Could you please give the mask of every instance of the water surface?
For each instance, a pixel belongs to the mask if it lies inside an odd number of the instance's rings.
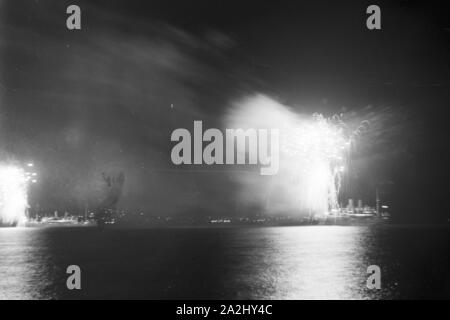
[[[112,299],[125,298],[148,299],[373,299],[450,298],[450,230],[446,227],[418,227],[396,226],[364,227],[358,226],[304,226],[296,227],[238,228],[210,228],[128,229],[64,228],[0,228],[0,299]],[[74,264],[80,266],[82,271],[82,291],[70,291],[66,289],[66,267]],[[369,290],[366,286],[368,265],[379,265],[382,272],[382,290]]]

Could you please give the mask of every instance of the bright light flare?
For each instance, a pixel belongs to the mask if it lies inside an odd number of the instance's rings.
[[[338,208],[338,197],[341,181],[341,176],[345,169],[345,163],[351,143],[351,138],[346,135],[344,129],[339,125],[319,114],[315,114],[309,118],[298,118],[289,126],[284,126],[281,130],[281,158],[286,160],[284,168],[297,182],[289,187],[293,189],[298,199],[298,209],[312,213],[325,213]]]
[[[290,108],[279,103],[268,97],[261,95],[257,95],[239,102],[227,115],[227,128],[268,128],[279,129],[280,137],[280,169],[278,175],[262,181],[258,178],[238,177],[244,185],[246,191],[245,195],[248,199],[255,198],[252,194],[259,189],[264,198],[259,200],[265,202],[267,212],[292,212],[312,214],[327,214],[338,209],[338,197],[342,175],[349,170],[348,161],[354,138],[360,132],[350,131],[340,117],[336,115],[330,118],[326,118],[319,114],[309,115],[300,115],[294,112]]]
[[[8,164],[0,164],[0,224],[7,225],[20,225],[25,223],[27,219],[26,216],[26,211],[28,207],[28,199],[27,195],[28,183],[26,173],[22,168]]]

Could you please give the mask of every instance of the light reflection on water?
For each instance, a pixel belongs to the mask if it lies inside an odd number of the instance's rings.
[[[49,299],[54,297],[51,293],[47,291],[47,287],[50,285],[47,270],[49,266],[45,264],[49,261],[47,256],[47,252],[44,235],[31,229],[23,228],[0,228],[0,299]]]
[[[20,228],[0,229],[0,299],[119,299],[126,298],[149,299],[339,299],[450,298],[450,279],[448,275],[450,264],[450,233],[448,228],[432,228],[311,226],[307,227],[235,228],[206,228],[132,229],[56,228],[30,229]],[[66,267],[72,264],[78,264],[82,270],[82,290],[76,292],[65,289]],[[380,265],[382,272],[382,290],[374,291],[366,288],[367,268],[371,264]]]
[[[343,228],[330,226],[326,227],[272,228],[263,233],[258,241],[264,250],[248,250],[247,254],[252,258],[247,257],[239,267],[240,271],[236,270],[240,276],[232,282],[234,286],[236,281],[254,285],[254,289],[249,297],[243,294],[242,298],[268,299],[361,299],[365,298],[364,293],[367,266],[364,260],[364,246],[362,242],[365,238],[366,228],[350,227]]]

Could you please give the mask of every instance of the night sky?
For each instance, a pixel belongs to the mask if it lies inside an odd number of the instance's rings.
[[[11,1],[0,1],[0,153],[3,161],[35,162],[40,181],[32,187],[31,204],[38,204],[45,210],[68,208],[75,211],[94,204],[102,194],[102,173],[113,175],[123,171],[127,179],[118,207],[151,215],[200,214],[220,215],[258,212],[259,208],[243,197],[233,168],[175,167],[170,160],[170,133],[177,128],[192,128],[193,120],[201,120],[209,127],[220,127],[222,119],[234,101],[256,93],[263,93],[301,113],[321,112],[326,116],[344,112],[350,121],[370,120],[372,129],[361,140],[353,155],[352,171],[346,179],[342,197],[362,198],[364,202],[374,205],[374,186],[378,185],[395,218],[400,221],[440,221],[449,216],[448,196],[450,176],[449,127],[447,117],[450,100],[450,7],[449,1],[292,1],[288,2],[234,1]],[[376,2],[382,9],[382,30],[370,31],[366,28],[366,7]],[[66,6],[78,4],[82,11],[82,31],[69,31],[66,27]]]

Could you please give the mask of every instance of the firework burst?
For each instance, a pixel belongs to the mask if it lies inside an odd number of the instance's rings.
[[[289,108],[265,96],[256,96],[237,105],[228,116],[228,125],[235,127],[244,128],[254,127],[259,128],[275,128],[280,130],[280,170],[278,175],[270,178],[270,182],[266,183],[266,205],[268,212],[294,210],[301,213],[318,214],[326,214],[339,208],[338,198],[343,174],[350,169],[351,151],[358,137],[368,129],[369,123],[365,120],[353,131],[343,120],[343,115],[335,115],[329,118],[317,113],[309,116],[302,116],[294,112]]]

